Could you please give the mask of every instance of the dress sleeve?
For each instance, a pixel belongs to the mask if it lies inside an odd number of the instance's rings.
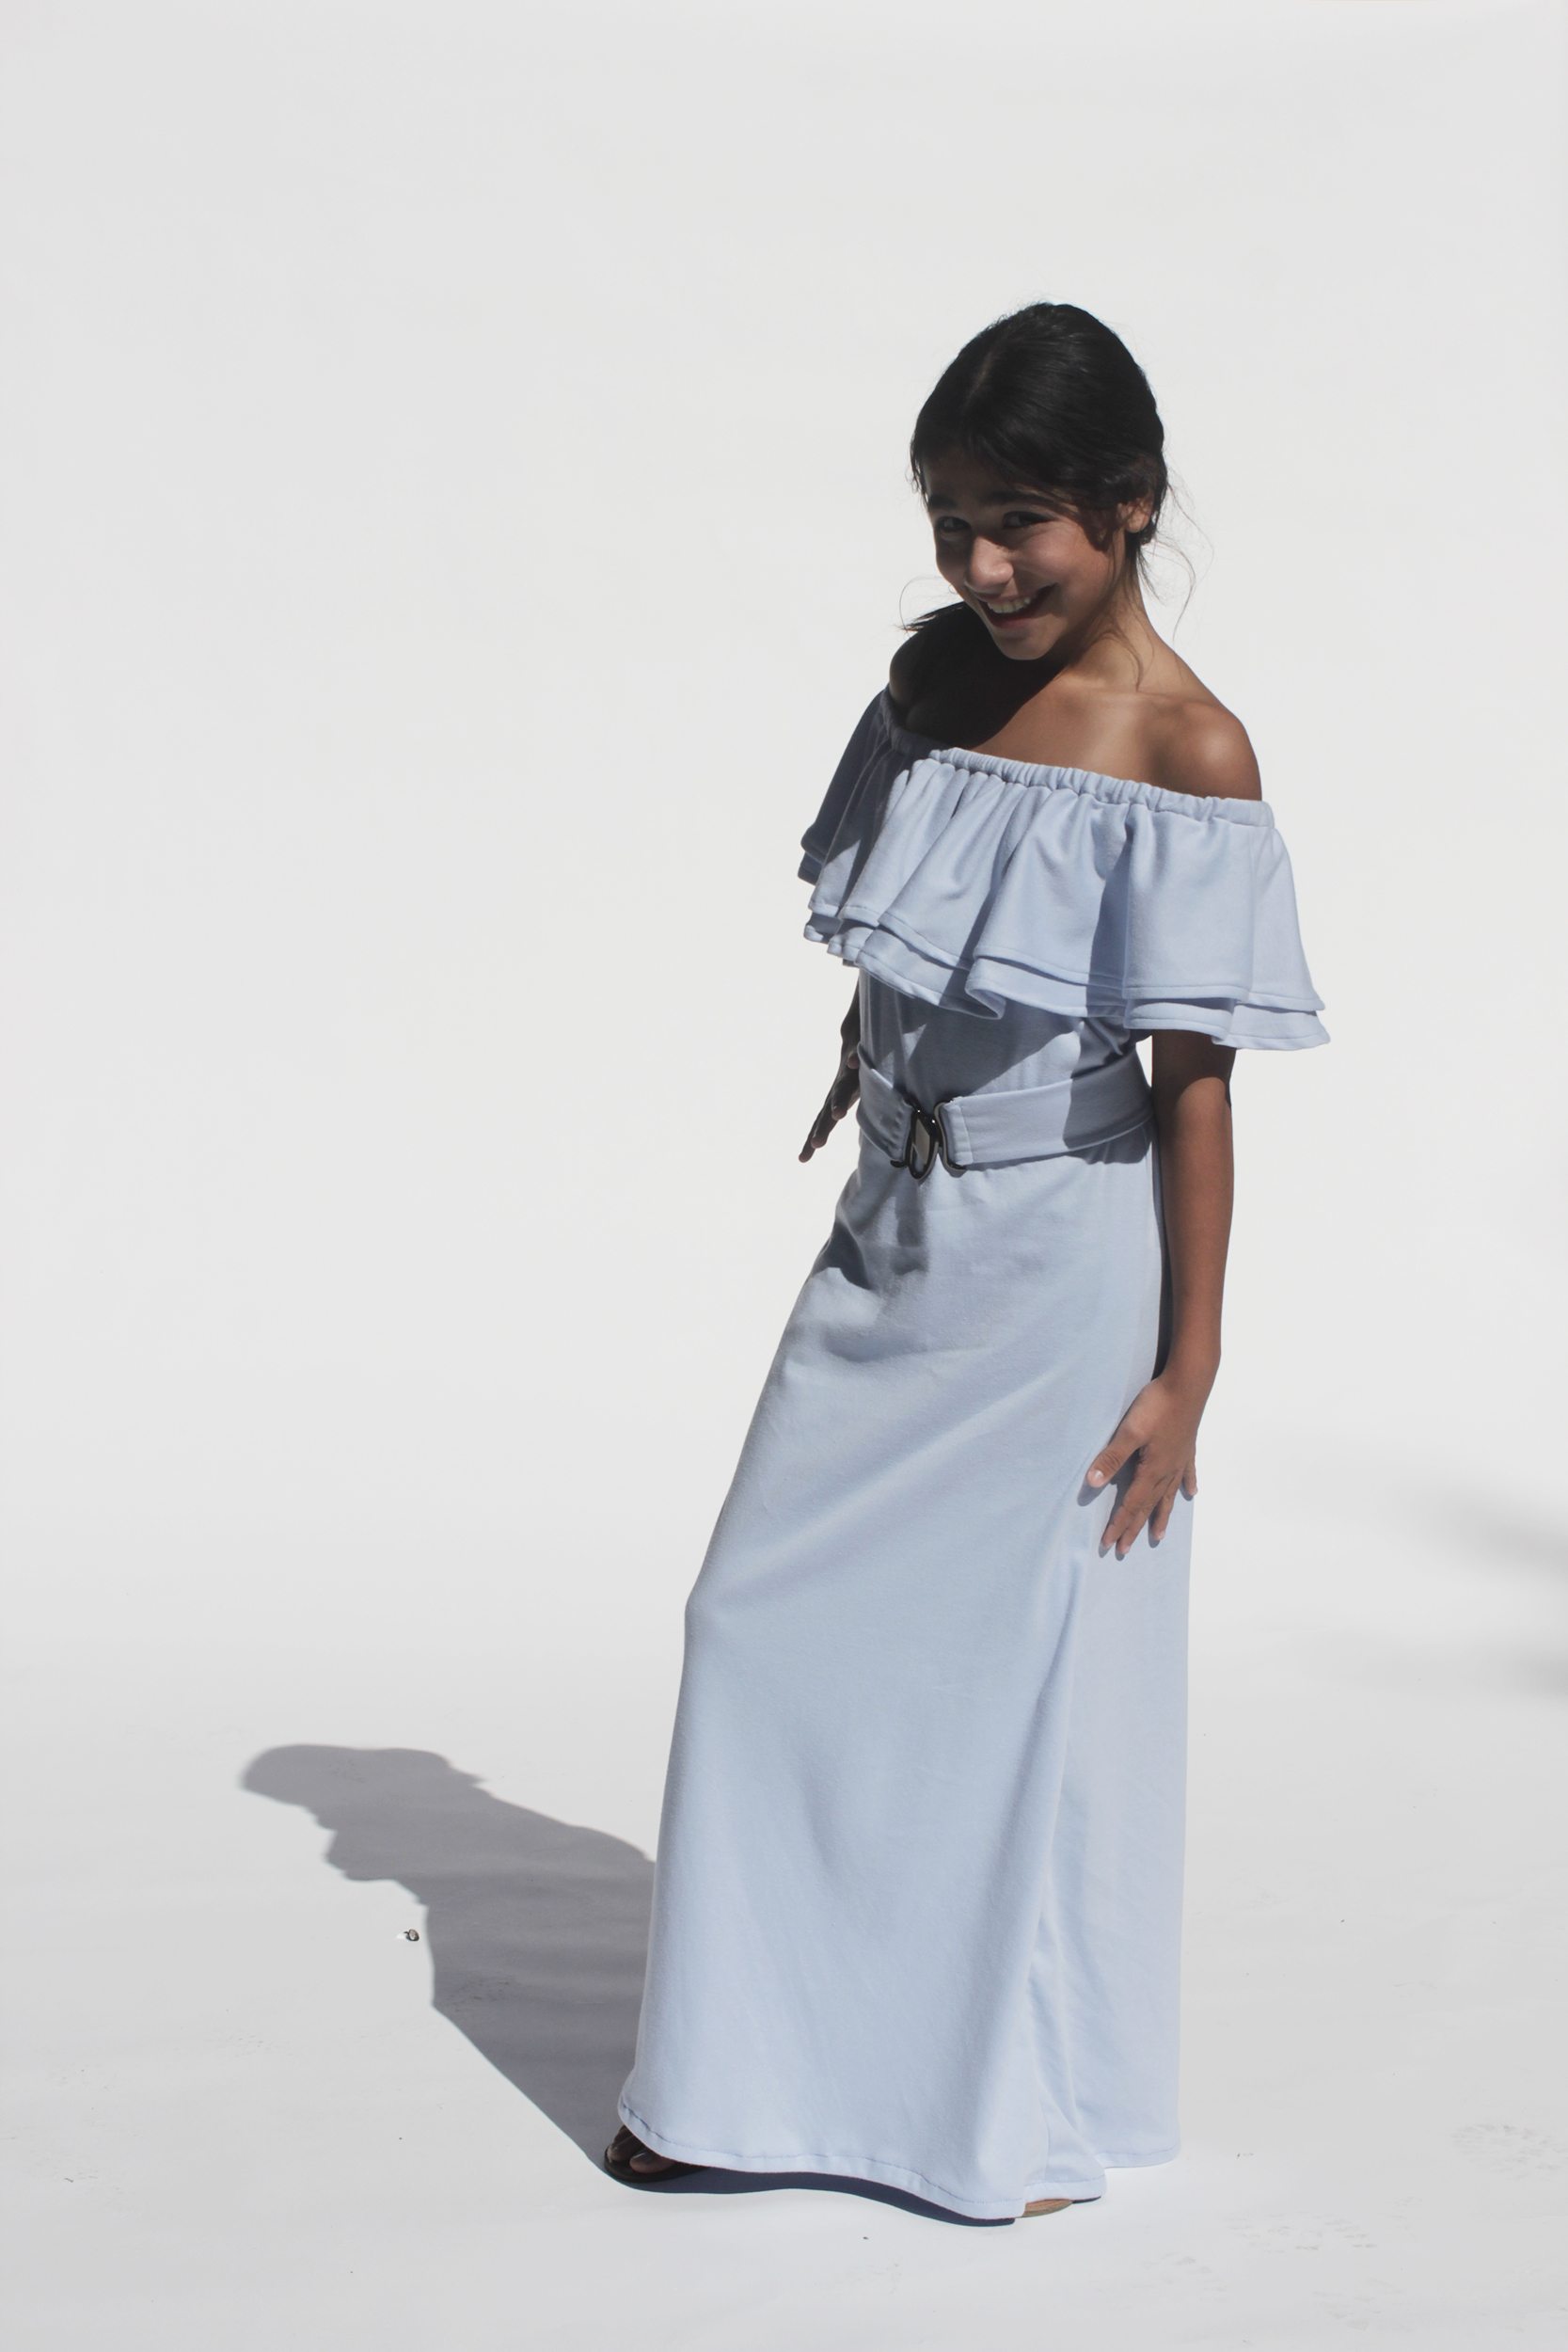
[[[800,879],[815,883],[818,881],[826,856],[867,775],[887,740],[884,700],[880,694],[869,704],[850,738],[832,778],[818,814],[801,839],[802,855],[799,868]]]

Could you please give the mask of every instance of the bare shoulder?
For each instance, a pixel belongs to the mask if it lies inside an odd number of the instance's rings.
[[[1156,728],[1155,760],[1160,786],[1196,797],[1257,801],[1262,798],[1259,766],[1245,729],[1237,717],[1207,693],[1200,698],[1173,698]]]

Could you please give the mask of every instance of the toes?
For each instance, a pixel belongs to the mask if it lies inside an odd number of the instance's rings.
[[[663,2157],[649,2148],[627,2127],[623,2124],[605,2152],[607,2163],[617,2168],[624,2168],[644,2177],[654,2177],[675,2169],[673,2161]]]

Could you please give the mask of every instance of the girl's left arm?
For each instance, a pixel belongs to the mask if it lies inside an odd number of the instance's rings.
[[[1152,1078],[1172,1310],[1168,1349],[1162,1366],[1131,1405],[1112,1438],[1088,1469],[1086,1483],[1095,1489],[1108,1484],[1136,1455],[1136,1468],[1101,1541],[1123,1558],[1146,1522],[1155,1542],[1164,1534],[1179,1493],[1196,1495],[1196,1442],[1198,1424],[1219,1366],[1222,1295],[1233,1198],[1232,1126],[1228,1083],[1235,1053],[1194,1033],[1164,1030],[1152,1038]]]

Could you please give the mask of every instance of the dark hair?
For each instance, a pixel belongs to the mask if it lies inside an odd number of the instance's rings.
[[[944,372],[918,413],[910,451],[913,478],[924,494],[930,462],[955,450],[990,465],[1008,482],[1056,494],[1101,547],[1110,544],[1117,507],[1148,501],[1148,524],[1126,534],[1129,552],[1138,564],[1154,537],[1168,486],[1164,429],[1147,377],[1118,336],[1100,320],[1071,304],[1037,302],[992,323],[967,343]]]

